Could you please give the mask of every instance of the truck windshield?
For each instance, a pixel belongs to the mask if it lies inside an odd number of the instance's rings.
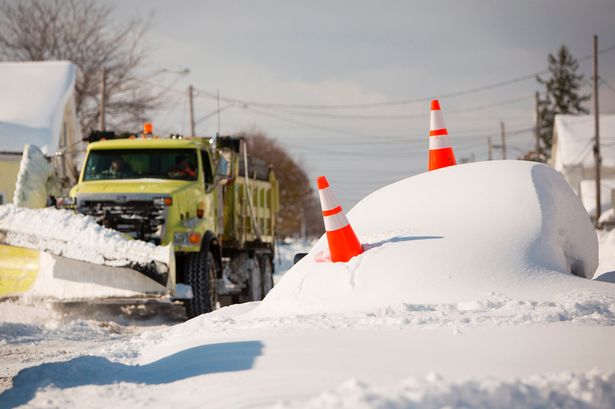
[[[83,181],[97,180],[154,178],[184,180],[196,180],[198,175],[197,159],[196,150],[192,149],[126,149],[122,150],[91,150],[87,159]]]

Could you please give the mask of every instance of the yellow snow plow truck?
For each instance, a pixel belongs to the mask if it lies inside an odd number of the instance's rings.
[[[248,156],[245,140],[240,137],[183,137],[175,134],[168,138],[160,138],[145,134],[120,134],[112,132],[93,132],[88,139],[89,143],[78,182],[71,190],[69,197],[58,198],[58,207],[68,208],[92,217],[101,225],[121,232],[134,238],[159,245],[172,245],[175,253],[175,277],[165,277],[166,283],[159,283],[167,288],[172,282],[171,296],[184,302],[188,318],[214,310],[219,300],[229,303],[262,299],[273,286],[275,220],[279,205],[278,185],[273,170],[268,164]]]

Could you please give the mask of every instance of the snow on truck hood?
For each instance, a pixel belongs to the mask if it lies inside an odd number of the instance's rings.
[[[521,161],[490,161],[450,167],[408,178],[380,189],[363,199],[347,215],[366,252],[345,263],[330,263],[326,237],[321,238],[306,257],[285,274],[253,314],[265,316],[330,312],[362,311],[398,304],[452,303],[485,299],[498,295],[520,299],[551,300],[571,292],[599,293],[608,297],[615,296],[615,286],[575,276],[592,277],[598,265],[598,241],[590,220],[580,201],[560,174],[546,165]]]

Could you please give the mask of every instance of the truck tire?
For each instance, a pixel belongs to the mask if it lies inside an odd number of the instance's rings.
[[[250,301],[260,301],[263,297],[262,269],[258,258],[255,256],[250,259],[251,263],[250,275],[250,279],[248,285],[248,292]]]
[[[262,281],[262,298],[264,298],[273,287],[274,283],[273,282],[273,272],[274,268],[272,258],[266,254],[259,257],[260,267],[261,265]]]
[[[192,318],[205,313],[211,312],[216,308],[217,300],[216,286],[217,284],[216,272],[217,268],[215,259],[210,250],[204,249],[197,253],[191,253],[187,256],[184,268],[184,276],[188,285],[192,287],[193,298],[187,300],[184,302],[187,317]]]

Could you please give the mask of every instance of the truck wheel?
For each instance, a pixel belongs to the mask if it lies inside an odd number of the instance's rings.
[[[193,298],[185,301],[185,306],[187,317],[192,318],[202,314],[210,312],[216,308],[217,299],[216,288],[217,281],[216,276],[216,264],[215,259],[211,251],[204,249],[197,253],[191,253],[186,257],[184,276],[188,285],[192,287]]]
[[[262,255],[259,259],[261,267],[262,276],[263,290],[262,294],[264,298],[273,287],[273,263],[271,257],[268,255]]]
[[[248,287],[249,297],[249,301],[259,301],[263,298],[262,285],[262,281],[261,264],[256,256],[250,259],[251,266],[250,273],[250,279]]]

